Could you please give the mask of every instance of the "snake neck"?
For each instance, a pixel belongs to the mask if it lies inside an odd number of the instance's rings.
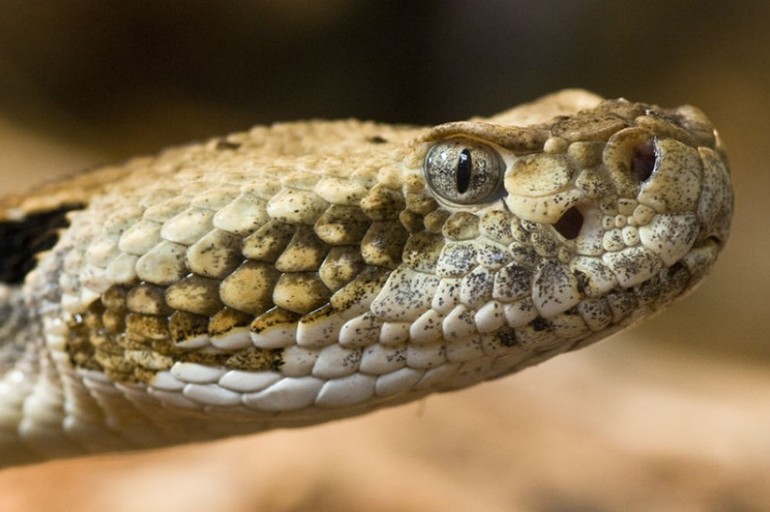
[[[41,369],[42,335],[36,327],[31,308],[27,307],[22,290],[16,286],[0,285],[0,452],[8,455],[7,464],[22,463],[37,458],[33,452],[19,442],[19,436],[24,422],[25,404],[29,397],[33,395],[38,382]]]
[[[18,287],[0,285],[0,376],[5,376],[19,361],[26,350],[24,335],[30,322],[29,311],[24,305],[23,294]]]

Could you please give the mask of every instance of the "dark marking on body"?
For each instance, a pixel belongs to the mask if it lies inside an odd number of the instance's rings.
[[[546,330],[548,326],[547,321],[543,318],[539,316],[532,321],[532,327],[534,331],[541,331]]]
[[[52,210],[37,212],[27,215],[22,221],[6,220],[0,222],[0,278],[0,282],[8,284],[21,284],[26,276],[36,265],[36,254],[49,249],[55,245],[59,237],[58,230],[69,225],[67,214],[72,211],[83,209],[83,204],[62,205]]]

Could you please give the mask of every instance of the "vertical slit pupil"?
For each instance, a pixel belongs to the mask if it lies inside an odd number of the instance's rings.
[[[472,175],[472,159],[470,150],[464,149],[460,154],[458,159],[456,176],[457,186],[457,190],[461,195],[469,189]]]

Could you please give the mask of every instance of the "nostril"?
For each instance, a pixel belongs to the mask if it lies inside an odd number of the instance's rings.
[[[569,240],[576,239],[581,230],[584,222],[583,216],[575,206],[568,209],[554,225],[554,227],[560,235]]]
[[[654,141],[651,139],[634,147],[632,152],[630,166],[632,175],[637,182],[641,183],[647,180],[652,174],[655,168],[657,157]]]

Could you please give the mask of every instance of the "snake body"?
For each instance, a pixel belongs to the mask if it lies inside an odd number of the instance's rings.
[[[624,100],[605,100],[581,91],[564,91],[493,117],[420,128],[349,120],[275,124],[91,171],[0,202],[0,464],[7,465],[73,455],[155,447],[331,420],[500,377],[601,339],[659,310],[692,289],[710,269],[727,238],[733,203],[726,153],[713,126],[699,110],[688,106],[670,110]]]

